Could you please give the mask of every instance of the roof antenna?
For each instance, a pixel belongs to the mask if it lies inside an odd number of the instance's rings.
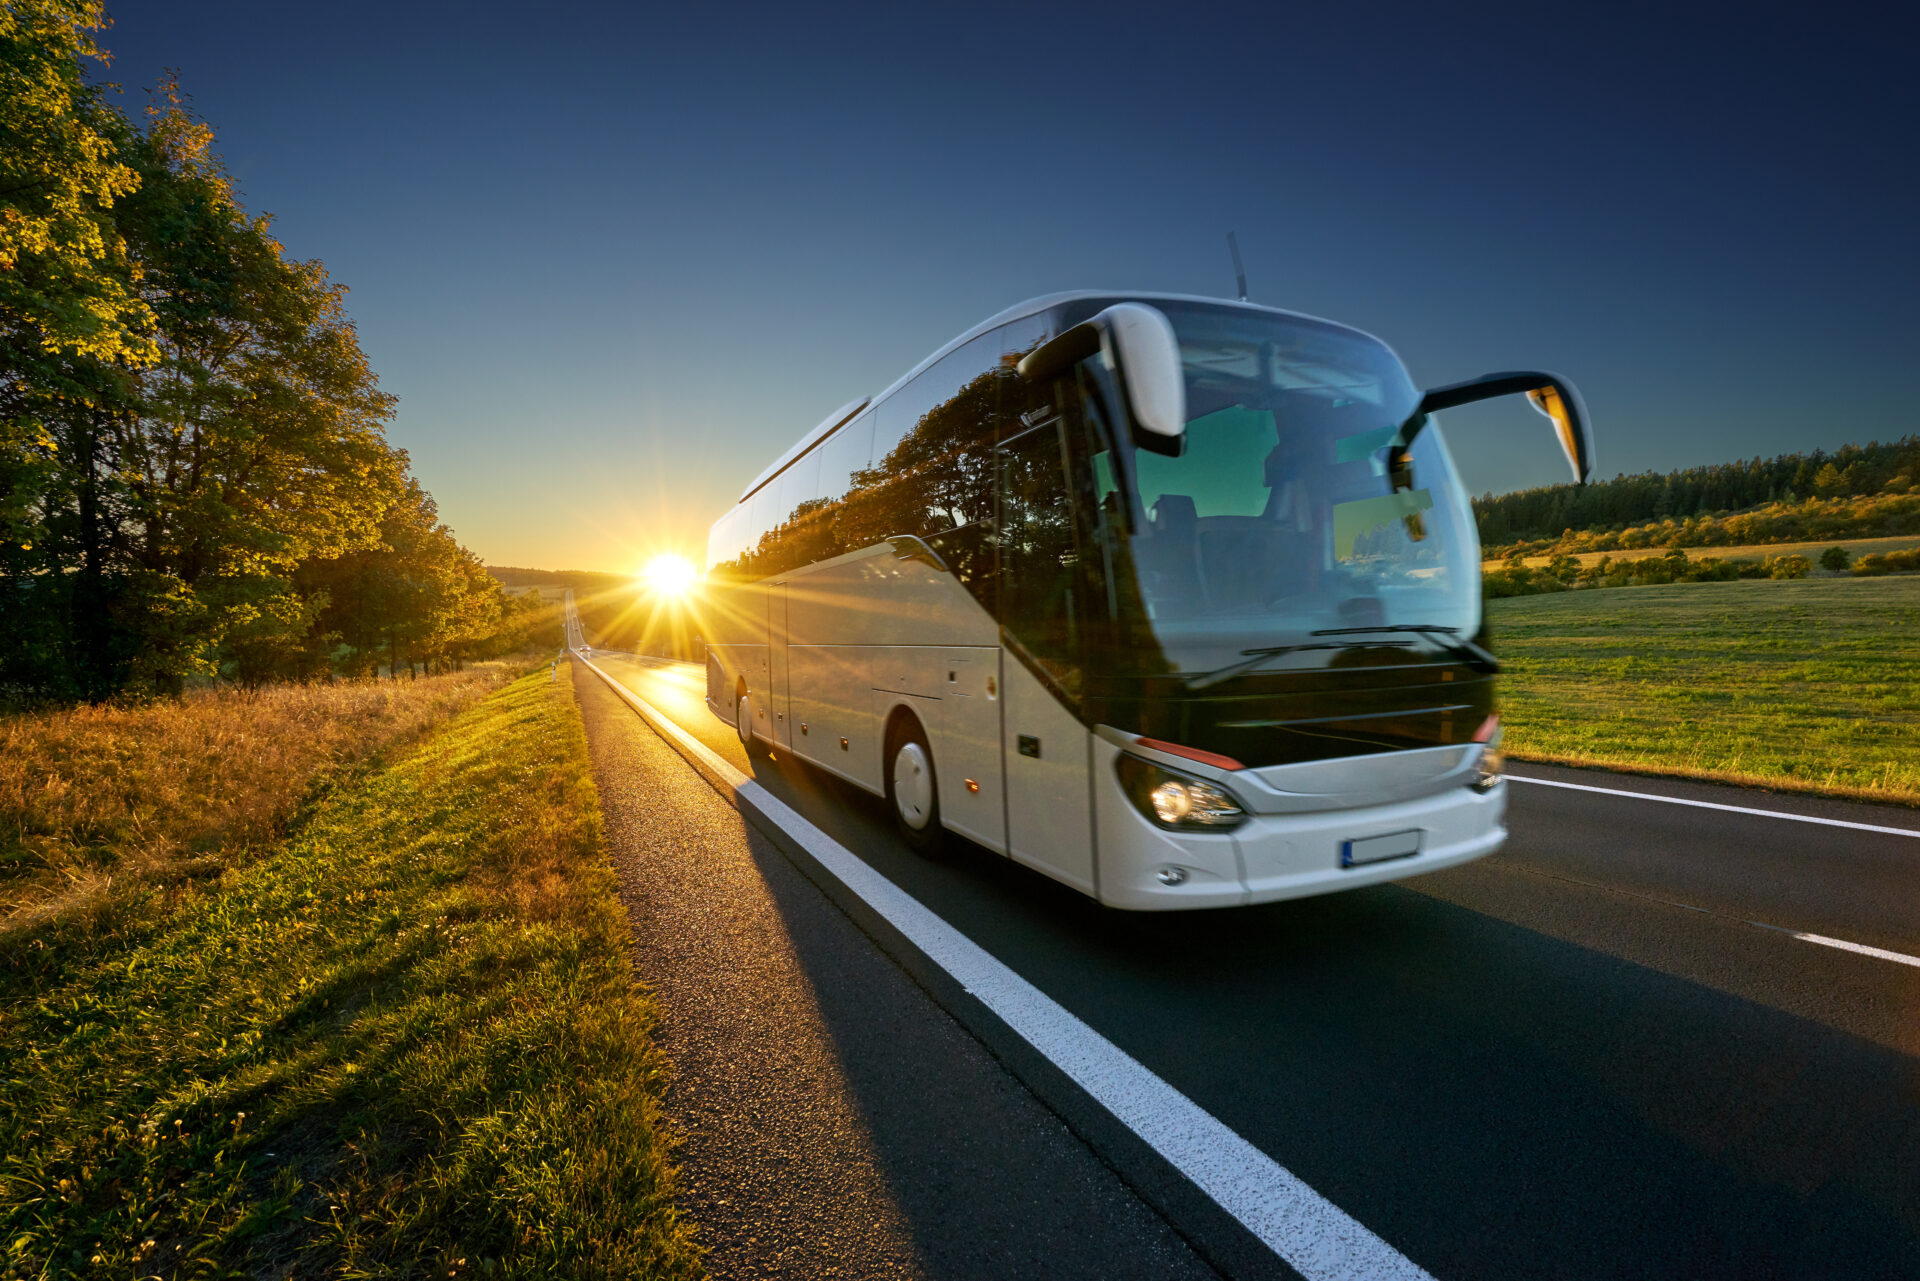
[[[1235,271],[1239,301],[1244,302],[1249,301],[1245,274],[1235,232],[1229,231],[1226,235]]]

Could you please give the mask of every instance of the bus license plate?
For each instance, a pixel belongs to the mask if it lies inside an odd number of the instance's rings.
[[[1422,832],[1418,829],[1404,832],[1379,835],[1360,839],[1343,841],[1341,845],[1341,867],[1352,867],[1411,856],[1419,853]]]

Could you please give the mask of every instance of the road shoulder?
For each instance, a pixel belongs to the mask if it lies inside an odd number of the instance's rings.
[[[718,1276],[1213,1276],[1177,1234],[664,742],[597,680],[577,684],[606,820],[606,838],[636,941],[636,967],[651,980],[661,1012],[660,1044],[676,1067],[667,1110],[682,1131],[682,1195]]]

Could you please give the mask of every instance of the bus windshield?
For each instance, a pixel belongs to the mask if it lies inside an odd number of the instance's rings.
[[[1479,630],[1479,550],[1470,508],[1437,426],[1415,415],[1420,396],[1392,351],[1360,333],[1285,316],[1172,304],[1165,306],[1179,339],[1185,374],[1188,421],[1179,456],[1169,457],[1119,441],[1118,469],[1096,459],[1096,489],[1126,485],[1133,512],[1130,559],[1140,590],[1126,593],[1175,669],[1190,674],[1219,669],[1250,649],[1313,644],[1314,636],[1350,637],[1371,628],[1442,628],[1468,638]]]

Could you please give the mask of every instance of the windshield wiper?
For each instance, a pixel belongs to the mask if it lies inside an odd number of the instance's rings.
[[[1240,651],[1245,657],[1241,660],[1187,681],[1187,687],[1191,690],[1205,689],[1258,666],[1268,658],[1301,651],[1351,648],[1356,642],[1301,644],[1255,648]]]
[[[1436,624],[1397,624],[1316,630],[1308,634],[1316,636],[1354,635],[1386,633],[1412,633],[1433,636],[1452,654],[1476,670],[1488,674],[1497,673],[1500,669],[1500,662],[1490,653],[1470,640],[1461,637],[1458,629]]]

